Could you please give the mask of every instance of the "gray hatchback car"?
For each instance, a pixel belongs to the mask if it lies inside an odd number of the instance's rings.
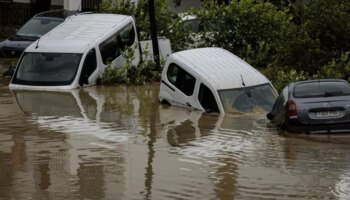
[[[332,79],[324,79],[322,80],[314,80],[295,82],[291,83],[284,88],[274,104],[271,112],[267,114],[267,118],[277,125],[285,129],[290,132],[306,132],[310,133],[315,132],[350,132],[350,85],[346,80]]]

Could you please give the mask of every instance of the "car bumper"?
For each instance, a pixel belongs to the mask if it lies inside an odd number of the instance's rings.
[[[297,133],[341,133],[350,133],[350,123],[329,124],[312,125],[308,125],[298,124],[298,125],[287,123],[285,127],[288,132]]]

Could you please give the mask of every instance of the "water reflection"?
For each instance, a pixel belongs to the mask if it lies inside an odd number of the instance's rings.
[[[9,199],[40,199],[59,198],[82,199],[262,199],[305,199],[336,198],[347,199],[350,194],[346,188],[350,183],[347,177],[348,173],[350,147],[347,142],[340,143],[301,137],[294,137],[281,134],[273,127],[269,126],[264,113],[257,113],[250,115],[228,115],[204,114],[198,111],[160,105],[157,100],[159,85],[136,87],[92,87],[62,92],[14,90],[10,91],[5,87],[0,87],[0,161],[0,198]]]

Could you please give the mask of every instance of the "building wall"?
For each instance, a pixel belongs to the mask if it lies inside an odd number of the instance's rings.
[[[63,4],[63,0],[51,0],[51,5],[56,6],[63,6],[64,2]]]

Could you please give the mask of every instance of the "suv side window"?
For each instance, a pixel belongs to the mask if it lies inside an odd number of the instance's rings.
[[[196,79],[190,74],[177,65],[173,63],[169,66],[167,73],[167,76],[170,83],[171,83],[182,92],[186,95],[190,97],[193,93],[196,81]]]
[[[88,79],[95,70],[96,70],[97,66],[96,53],[95,49],[91,49],[88,53],[85,59],[82,69],[79,81],[79,83],[82,87],[83,84],[88,84]]]
[[[211,112],[220,112],[216,101],[214,96],[212,92],[208,87],[201,83],[198,96],[198,99],[201,105],[206,111]]]

